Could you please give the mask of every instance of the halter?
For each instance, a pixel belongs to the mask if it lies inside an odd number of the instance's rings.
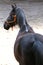
[[[14,17],[14,21],[8,21],[4,23],[7,23],[9,25],[16,22],[16,15],[12,16]]]
[[[4,23],[7,23],[10,27],[10,24],[14,23],[14,21],[10,21],[8,22],[8,21]]]
[[[4,23],[11,24],[9,23],[14,23],[14,21],[10,21],[8,22],[8,21]]]

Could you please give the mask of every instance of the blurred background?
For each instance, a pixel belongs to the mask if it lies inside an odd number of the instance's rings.
[[[43,2],[43,0],[0,0],[2,3],[2,1],[5,2],[10,2],[13,1],[11,2],[18,1],[23,1],[34,2]]]

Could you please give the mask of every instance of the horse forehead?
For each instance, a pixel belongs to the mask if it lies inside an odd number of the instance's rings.
[[[10,11],[10,15],[14,14],[15,12],[16,11],[12,10]]]
[[[21,9],[17,7],[16,9],[11,11],[10,14],[11,15],[18,15],[20,13]]]

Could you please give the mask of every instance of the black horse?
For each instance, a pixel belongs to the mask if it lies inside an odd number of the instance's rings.
[[[4,28],[7,30],[11,27],[16,26],[14,25],[18,24],[20,28],[20,30],[18,34],[17,38],[15,42],[14,49],[14,54],[16,59],[19,63],[21,65],[43,65],[43,36],[39,34],[36,34],[30,26],[31,25],[28,25],[25,15],[22,9],[18,8],[16,5],[12,5],[12,11],[11,11],[9,16],[4,24]]]

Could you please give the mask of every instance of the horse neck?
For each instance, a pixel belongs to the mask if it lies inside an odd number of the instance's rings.
[[[30,25],[28,25],[27,21],[26,23],[20,26],[20,30],[18,34],[18,36],[28,33],[33,33],[34,32],[32,28],[31,29]]]
[[[20,29],[20,33],[27,32],[28,32],[28,26],[25,22],[25,24],[21,25]]]
[[[18,34],[17,39],[28,32],[28,30],[26,26],[24,24],[20,29],[20,30]]]
[[[29,27],[31,26],[25,21],[25,23],[23,23],[20,27],[20,33],[24,32],[27,33],[28,32],[29,33],[33,33],[34,32],[32,28],[33,27]]]
[[[34,33],[33,29],[30,27],[31,26],[27,24],[27,21],[25,25],[23,24],[20,28],[20,30],[18,34],[17,39],[20,39],[18,38],[28,33]]]

